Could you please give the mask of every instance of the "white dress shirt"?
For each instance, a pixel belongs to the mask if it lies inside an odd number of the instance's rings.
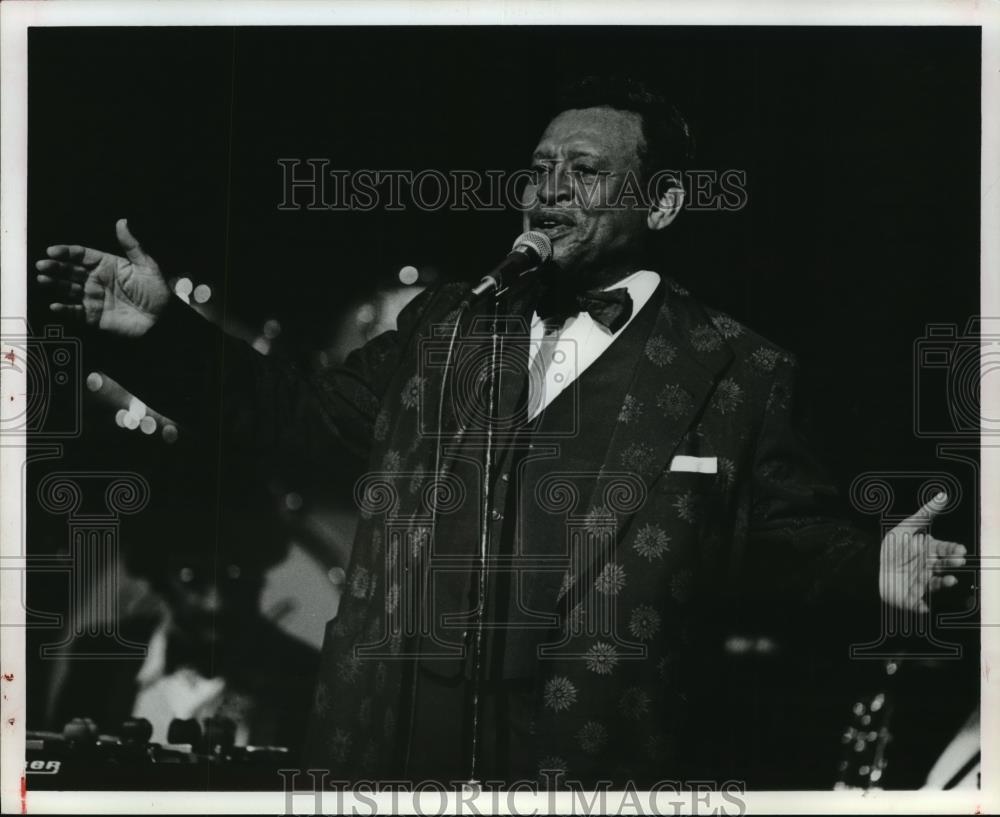
[[[239,717],[239,707],[231,706],[229,691],[225,679],[221,677],[206,678],[191,667],[181,667],[168,674],[166,670],[168,631],[168,622],[163,622],[153,634],[149,643],[145,662],[136,677],[137,693],[132,710],[132,717],[148,719],[153,727],[152,742],[166,743],[170,721],[175,718],[203,720],[224,711],[236,724],[235,746],[244,746],[248,744],[249,726],[247,719]]]
[[[529,356],[529,419],[533,419],[605,352],[625,330],[653,294],[660,281],[660,276],[654,271],[640,270],[603,289],[626,288],[633,302],[633,311],[627,322],[615,334],[595,320],[586,311],[569,318],[561,326],[541,319],[536,312],[532,317]]]

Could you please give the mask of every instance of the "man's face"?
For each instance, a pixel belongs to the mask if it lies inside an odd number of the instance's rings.
[[[192,558],[185,560],[173,560],[167,574],[165,597],[172,613],[174,626],[192,641],[208,645],[228,638],[258,615],[261,581],[259,573],[234,563],[216,565],[209,561]]]
[[[629,176],[633,191],[641,177],[639,153],[643,143],[640,117],[634,113],[606,108],[565,110],[552,120],[533,153],[532,166],[537,178],[529,183],[524,193],[524,228],[544,232],[552,241],[554,262],[560,277],[572,277],[573,281],[594,286],[615,281],[638,268],[647,226],[646,209],[632,197],[623,196],[621,206],[607,206],[616,202]]]

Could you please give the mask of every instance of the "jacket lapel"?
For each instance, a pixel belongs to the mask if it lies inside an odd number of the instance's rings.
[[[732,351],[701,306],[689,296],[687,291],[665,276],[644,309],[657,310],[651,324],[638,315],[629,328],[646,332],[639,342],[630,384],[623,401],[608,447],[598,459],[602,464],[583,512],[608,520],[607,533],[593,542],[593,554],[585,559],[586,575],[573,577],[578,581],[592,580],[612,556],[618,542],[651,488],[667,468],[684,437],[702,413],[717,384],[733,359]]]

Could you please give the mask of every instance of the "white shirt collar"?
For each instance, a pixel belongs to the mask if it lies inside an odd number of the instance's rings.
[[[533,418],[601,356],[622,333],[650,299],[660,282],[660,277],[656,272],[640,270],[603,289],[626,288],[633,301],[633,310],[627,322],[614,333],[596,321],[586,311],[568,319],[557,332],[545,333],[545,323],[535,312],[532,317],[529,357],[529,418]],[[534,365],[545,346],[545,356]]]

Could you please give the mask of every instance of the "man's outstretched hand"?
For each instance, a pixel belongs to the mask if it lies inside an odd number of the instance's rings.
[[[881,544],[879,588],[883,601],[899,608],[927,613],[929,609],[925,596],[930,592],[957,584],[957,578],[947,571],[965,565],[966,548],[960,544],[935,539],[929,532],[932,521],[948,505],[948,497],[940,492],[912,516],[905,520],[886,535]]]
[[[36,261],[37,281],[50,289],[53,299],[49,309],[83,321],[88,325],[125,337],[140,337],[155,323],[170,299],[170,290],[155,260],[145,253],[129,230],[125,218],[116,222],[116,234],[125,257],[77,245],[56,245],[46,248],[47,259]]]

